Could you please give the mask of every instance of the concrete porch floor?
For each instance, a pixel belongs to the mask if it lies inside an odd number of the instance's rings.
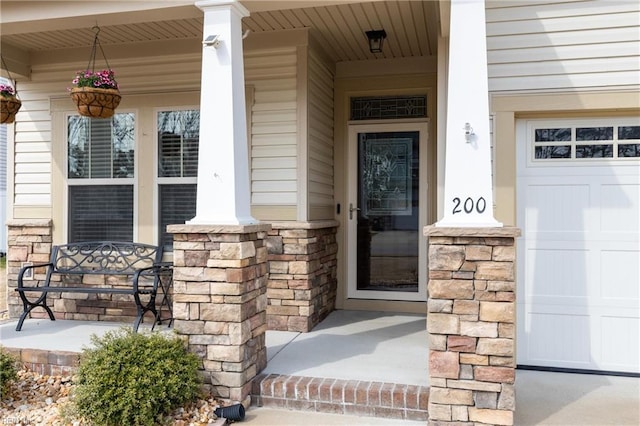
[[[375,312],[335,311],[311,333],[267,332],[268,367],[262,374],[330,378],[400,383],[417,386],[428,386],[425,316]],[[516,425],[640,425],[640,379],[635,378],[527,371],[518,370],[516,374]],[[90,345],[90,334],[101,335],[122,325],[109,322],[26,320],[22,332],[14,332],[15,320],[0,323],[0,344],[7,347],[79,352],[83,346]],[[282,408],[251,407],[243,424],[287,426],[312,424],[323,425],[425,425],[424,421],[385,419],[347,415],[290,411]]]

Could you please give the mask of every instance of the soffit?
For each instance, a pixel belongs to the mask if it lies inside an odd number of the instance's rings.
[[[323,6],[253,11],[250,16],[243,19],[243,28],[250,31],[249,37],[255,37],[264,32],[301,28],[313,28],[313,32],[329,56],[336,62],[370,59],[381,59],[435,55],[437,42],[437,1],[373,1],[369,2],[344,3],[326,2]],[[23,26],[26,30],[13,30],[2,34],[2,42],[29,52],[49,51],[59,49],[90,47],[93,41],[94,32],[91,27],[97,22],[101,25],[100,39],[102,46],[121,45],[152,41],[202,39],[203,13],[194,7],[181,6],[172,13],[172,8],[139,14],[130,12],[126,15],[111,14],[91,17],[87,16],[74,18],[75,25],[68,28],[47,30],[47,25],[30,25],[26,21]],[[383,54],[370,54],[364,32],[373,29],[385,29],[388,35]],[[28,29],[34,27],[46,29],[43,31]],[[295,2],[290,4],[300,5],[305,2]]]

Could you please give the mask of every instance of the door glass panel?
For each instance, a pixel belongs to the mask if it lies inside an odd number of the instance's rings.
[[[358,177],[357,244],[357,290],[418,292],[419,206],[419,173],[418,132],[358,133]]]

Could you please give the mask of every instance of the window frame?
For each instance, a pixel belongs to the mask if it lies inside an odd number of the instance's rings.
[[[129,178],[82,178],[78,179],[69,177],[69,149],[68,128],[69,118],[73,116],[78,116],[78,113],[67,112],[63,115],[64,119],[63,157],[64,159],[62,172],[64,185],[63,194],[63,226],[62,233],[64,242],[69,242],[70,228],[70,210],[69,206],[70,198],[70,186],[97,186],[120,185],[131,185],[133,188],[133,226],[131,240],[138,241],[138,216],[139,206],[138,202],[139,180],[139,160],[140,130],[141,126],[140,121],[140,115],[136,109],[128,109],[120,108],[115,114],[125,114],[129,113],[133,114],[134,120],[134,130],[133,134],[134,140],[134,158],[133,177]]]
[[[153,130],[155,126],[155,110],[173,108],[177,105],[189,108],[199,108],[200,98],[200,90],[188,90],[181,92],[175,92],[169,97],[164,93],[149,93],[129,94],[123,98],[116,112],[134,112],[136,127],[135,133],[134,194],[134,239],[139,242],[157,245],[158,241],[156,208],[157,202],[155,179],[157,172],[154,165],[157,160],[154,156],[156,151]],[[51,172],[51,196],[49,204],[38,206],[20,206],[20,214],[28,209],[31,218],[52,219],[54,226],[52,230],[53,241],[59,244],[68,242],[69,221],[67,179],[68,160],[67,153],[67,131],[68,115],[78,115],[72,102],[65,96],[50,99],[51,121],[51,162],[47,163]],[[52,208],[52,206],[62,206],[62,208]],[[170,256],[166,256],[165,260],[170,260]]]
[[[166,185],[189,184],[197,185],[197,175],[192,177],[159,177],[159,165],[160,155],[158,135],[158,115],[162,112],[200,110],[200,104],[182,104],[180,105],[174,105],[154,107],[152,116],[153,124],[153,220],[155,232],[154,243],[158,245],[162,244],[161,236],[163,232],[160,228],[161,227],[160,194],[160,185]],[[165,249],[165,254],[173,252]],[[196,168],[198,163],[196,159]]]

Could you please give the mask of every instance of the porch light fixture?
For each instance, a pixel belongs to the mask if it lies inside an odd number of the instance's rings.
[[[202,42],[203,46],[207,47],[212,46],[217,49],[219,46],[221,42],[219,35],[210,35]]]
[[[365,33],[368,39],[369,43],[370,53],[382,53],[383,43],[387,35],[385,30],[383,29],[381,30],[376,30],[366,31]]]
[[[466,122],[464,127],[465,133],[465,139],[466,143],[471,143],[472,139],[473,135],[474,137],[474,132],[472,127],[471,127],[470,123]]]

